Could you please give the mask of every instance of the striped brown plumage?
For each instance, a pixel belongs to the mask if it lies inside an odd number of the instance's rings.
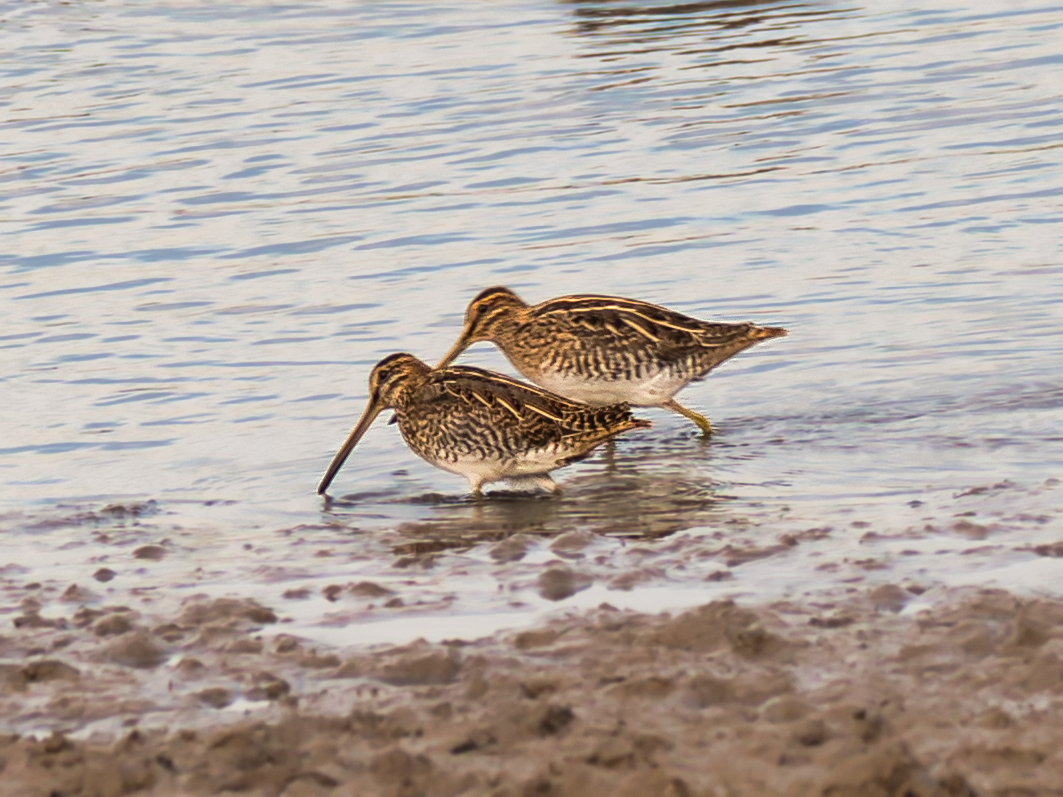
[[[649,426],[649,422],[633,418],[626,403],[595,407],[574,402],[502,375],[475,367],[457,366],[434,370],[411,354],[397,353],[380,360],[369,377],[369,405],[330,465],[317,490],[323,494],[359,440],[380,412],[392,408],[402,437],[413,452],[434,466],[466,477],[474,494],[479,494],[486,483],[507,479],[555,491],[556,487],[548,472],[587,456],[597,445],[626,430]]]
[[[712,431],[710,422],[703,416],[678,404],[672,397],[688,383],[703,378],[720,363],[763,340],[788,334],[780,327],[762,327],[749,323],[724,323],[700,321],[677,312],[642,301],[611,296],[577,295],[555,298],[530,307],[505,286],[483,290],[468,306],[461,336],[438,366],[447,366],[470,345],[479,341],[493,341],[522,375],[546,389],[573,400],[596,405],[626,402],[634,406],[658,406],[680,413],[697,424],[707,436]]]

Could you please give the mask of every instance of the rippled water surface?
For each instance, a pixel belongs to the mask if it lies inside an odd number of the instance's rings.
[[[937,583],[945,572],[1051,590],[1059,559],[1032,551],[1063,536],[1056,511],[1063,468],[1063,263],[1059,228],[1063,215],[1063,11],[1049,4],[1015,2],[993,12],[946,0],[935,5],[768,2],[231,3],[227,2],[0,2],[2,134],[0,138],[0,429],[0,575],[11,596],[31,582],[56,591],[106,566],[118,573],[107,589],[257,594],[313,627],[331,609],[320,588],[370,578],[408,587],[407,607],[373,639],[426,632],[425,612],[463,633],[461,621],[538,610],[537,571],[561,554],[595,584],[571,601],[663,605],[723,594],[798,595],[812,578],[844,577],[871,547],[888,576]],[[331,505],[314,495],[317,480],[363,406],[371,365],[398,349],[436,361],[456,338],[467,300],[490,284],[506,284],[532,302],[567,293],[602,292],[654,301],[702,318],[787,326],[791,334],[744,353],[680,395],[720,430],[706,445],[683,418],[653,409],[639,413],[655,422],[590,460],[557,473],[563,498],[498,496],[480,504],[465,499],[465,482],[416,460],[381,418],[340,473]],[[509,371],[496,350],[480,343],[462,361]],[[169,551],[161,562],[134,558],[133,548],[152,542]],[[343,631],[365,614],[330,620]],[[496,547],[516,534],[518,554]]]

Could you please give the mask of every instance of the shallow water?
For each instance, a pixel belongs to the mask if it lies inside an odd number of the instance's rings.
[[[536,576],[555,557],[553,535],[592,533],[567,556],[594,584],[560,605],[605,601],[656,608],[727,594],[752,599],[793,595],[855,577],[933,585],[958,578],[1054,592],[1055,559],[1031,549],[1061,539],[1056,482],[1063,472],[1063,382],[1057,362],[1063,323],[1061,10],[1030,2],[987,13],[946,1],[930,8],[802,3],[291,3],[105,2],[0,4],[4,27],[0,291],[4,439],[0,442],[1,578],[8,598],[88,582],[113,601],[132,593],[166,601],[196,591],[259,596],[309,633],[362,634],[365,641],[464,634],[520,622],[554,604],[538,595]],[[787,326],[791,335],[747,351],[680,395],[720,430],[707,446],[681,417],[645,409],[655,428],[628,434],[613,449],[558,473],[563,498],[497,497],[481,505],[464,499],[464,481],[419,462],[381,419],[333,483],[334,503],[317,498],[315,484],[364,404],[368,371],[383,355],[406,349],[434,362],[455,339],[468,298],[489,284],[507,284],[531,302],[571,292],[603,292],[654,301],[705,318]],[[405,605],[371,627],[363,605],[338,613],[321,588],[370,579],[401,586]],[[528,537],[523,559],[507,561],[491,547],[515,533]],[[480,343],[462,361],[509,370],[497,351]],[[934,565],[908,567],[913,536],[935,554]],[[953,529],[957,514],[987,529],[984,545]],[[962,494],[998,484],[996,502],[972,508]],[[145,543],[167,549],[161,562],[132,556]],[[829,525],[829,533],[780,546],[777,540]],[[722,548],[733,538],[735,549],[768,551],[752,562]],[[882,568],[853,565],[871,545]],[[104,565],[118,574],[103,587],[90,579]]]

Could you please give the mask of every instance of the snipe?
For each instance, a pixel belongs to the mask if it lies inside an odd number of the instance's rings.
[[[629,429],[651,426],[648,421],[633,418],[627,404],[593,407],[570,401],[496,373],[473,367],[459,366],[435,370],[409,353],[394,353],[375,365],[369,379],[369,404],[330,464],[317,489],[322,495],[377,415],[385,409],[393,409],[400,433],[411,450],[430,464],[466,478],[474,494],[480,494],[483,484],[506,479],[516,480],[552,491],[558,489],[548,472],[587,456],[596,446]]]
[[[708,418],[675,402],[674,394],[691,382],[703,378],[718,364],[763,340],[788,334],[780,327],[760,327],[750,323],[718,323],[701,321],[646,302],[610,296],[578,295],[559,297],[530,307],[506,287],[492,287],[481,292],[468,306],[461,336],[437,367],[447,366],[474,342],[493,341],[522,375],[549,391],[573,400],[597,406],[625,402],[633,406],[661,407],[679,413],[697,424],[706,436],[713,432]]]

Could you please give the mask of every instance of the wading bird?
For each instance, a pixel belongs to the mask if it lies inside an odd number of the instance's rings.
[[[578,295],[555,298],[530,307],[506,287],[491,287],[478,294],[467,307],[462,334],[437,367],[446,367],[474,342],[492,341],[523,376],[549,391],[572,400],[598,406],[624,402],[633,406],[660,407],[674,411],[695,422],[706,436],[713,432],[708,418],[675,402],[674,394],[691,382],[702,378],[720,363],[761,341],[788,334],[780,327],[760,327],[750,323],[718,323],[701,321],[646,302],[610,296]]]
[[[324,494],[349,455],[379,413],[391,408],[403,439],[413,452],[434,466],[465,477],[474,495],[480,495],[484,484],[501,480],[512,480],[553,491],[558,489],[548,472],[586,457],[597,445],[626,430],[651,426],[648,421],[633,418],[626,403],[595,407],[577,403],[492,372],[473,367],[457,366],[435,370],[409,353],[395,353],[378,362],[369,376],[369,404],[333,459],[319,485],[318,494]]]

